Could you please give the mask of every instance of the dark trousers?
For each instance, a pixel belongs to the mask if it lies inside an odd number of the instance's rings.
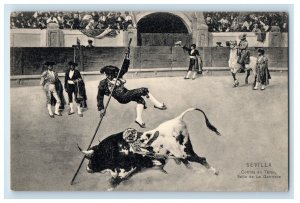
[[[75,96],[75,102],[78,103],[79,103],[77,99],[77,93],[76,86],[73,84],[69,84],[68,86],[68,90],[67,92],[69,100],[69,103],[72,103],[73,101],[73,93]]]

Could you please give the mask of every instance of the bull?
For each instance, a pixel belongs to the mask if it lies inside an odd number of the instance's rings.
[[[134,174],[144,169],[151,168],[156,168],[165,173],[164,167],[168,159],[173,159],[178,164],[183,163],[188,168],[190,168],[190,162],[197,162],[204,166],[215,175],[218,175],[218,171],[208,163],[205,157],[199,157],[194,151],[189,136],[186,123],[183,120],[184,115],[188,112],[195,110],[200,111],[204,116],[207,127],[218,135],[221,135],[215,127],[211,124],[206,115],[201,109],[195,108],[189,108],[177,117],[161,124],[155,129],[145,132],[139,132],[134,129],[130,128],[122,132],[109,136],[97,145],[88,150],[83,150],[78,146],[79,149],[89,161],[86,170],[90,173],[101,172],[99,173],[110,172],[112,177],[110,182],[113,190],[114,188],[123,181],[129,178]]]

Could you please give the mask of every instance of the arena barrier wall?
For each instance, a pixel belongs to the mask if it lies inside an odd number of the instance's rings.
[[[68,61],[74,60],[74,48],[62,48],[58,47],[48,48],[19,47],[19,48],[12,47],[10,60],[11,66],[11,75],[39,75],[47,68],[42,65],[44,61],[55,61],[56,65],[55,68],[60,74],[66,70]],[[184,52],[181,47],[174,47],[164,46],[160,47],[156,46],[149,46],[145,47],[135,47],[131,48],[131,62],[130,69],[137,71],[142,71],[147,69],[156,70],[166,70],[170,71],[182,68],[183,70],[188,67],[189,59],[187,52]],[[106,65],[110,65],[121,66],[125,49],[124,47],[101,47],[87,48],[83,47],[79,50],[75,49],[76,54],[75,61],[79,63],[79,68],[81,71],[88,72],[99,71],[100,68]],[[200,47],[198,49],[203,60],[204,68],[209,67],[213,67],[217,69],[228,67],[229,51],[230,53],[229,47]],[[288,47],[265,47],[266,56],[269,58],[269,67],[275,69],[288,68]],[[257,48],[249,48],[252,56],[257,56]]]
[[[87,45],[89,39],[92,39],[96,47],[125,47],[129,38],[133,38],[132,44],[133,48],[137,46],[137,29],[130,29],[127,31],[122,31],[115,37],[106,37],[99,39],[88,37],[78,30],[62,29],[46,29],[42,30],[38,29],[10,29],[10,46],[13,47],[72,47],[79,38],[81,45]],[[164,46],[173,46],[176,41],[182,41],[183,44],[190,42],[197,43],[190,34],[179,33],[142,33],[142,46],[158,46],[156,45]],[[288,47],[288,33],[267,32],[264,42],[257,41],[257,34],[252,32],[247,32],[247,39],[249,43],[249,47]],[[242,32],[209,32],[208,37],[208,47],[216,47],[216,42],[221,42],[224,46],[225,41],[234,40],[239,40],[239,36]]]

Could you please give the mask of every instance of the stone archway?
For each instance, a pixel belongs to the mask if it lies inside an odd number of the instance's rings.
[[[162,13],[167,13],[172,14],[179,17],[185,25],[188,30],[188,31],[191,35],[192,31],[192,19],[188,16],[182,12],[159,12]],[[153,11],[151,12],[140,12],[135,14],[135,19],[137,24],[142,18],[144,18],[149,15],[155,13],[160,13],[158,12]]]
[[[184,44],[190,41],[192,34],[192,23],[190,19],[184,14],[180,12],[143,12],[136,15],[137,28],[138,40],[138,46],[173,46],[175,41],[182,40]]]

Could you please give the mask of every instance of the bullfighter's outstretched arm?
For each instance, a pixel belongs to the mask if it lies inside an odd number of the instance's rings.
[[[122,65],[120,73],[119,78],[122,78],[124,74],[128,72],[128,69],[130,64],[130,60],[126,58],[125,58]]]
[[[127,52],[126,50],[125,56],[120,72],[119,78],[122,78],[124,74],[128,72],[128,70],[130,63],[130,49],[128,46]]]
[[[191,49],[185,46],[182,47],[182,48],[187,51],[189,51],[187,52],[191,51]]]

